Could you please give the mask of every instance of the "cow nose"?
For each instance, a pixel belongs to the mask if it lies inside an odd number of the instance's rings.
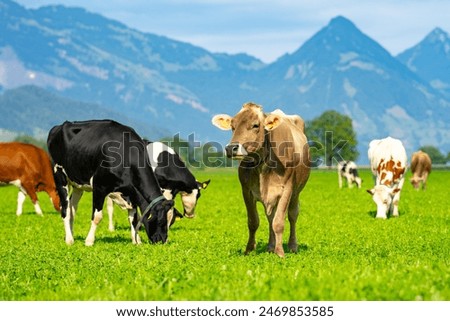
[[[226,153],[228,158],[230,158],[236,155],[239,149],[239,144],[237,143],[230,143],[225,147]]]

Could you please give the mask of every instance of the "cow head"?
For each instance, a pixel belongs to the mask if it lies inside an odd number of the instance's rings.
[[[423,180],[423,179],[416,177],[412,177],[410,180],[411,184],[412,184],[414,189],[419,190],[420,184]]]
[[[217,115],[213,117],[212,122],[215,126],[223,130],[232,130],[233,134],[230,142],[225,149],[228,158],[242,158],[257,153],[263,147],[266,131],[270,131],[276,128],[281,123],[282,119],[281,115],[277,114],[273,114],[265,115],[262,110],[261,106],[253,103],[246,103],[238,113],[233,117],[223,114]]]
[[[174,200],[165,200],[160,201],[153,206],[151,208],[145,215],[143,218],[143,221],[148,238],[153,243],[161,242],[166,243],[168,236],[168,231],[169,225],[171,225],[174,214],[173,212]]]
[[[372,189],[366,191],[372,195],[373,200],[377,206],[377,211],[376,218],[380,218],[385,219],[387,218],[387,213],[390,209],[392,205],[392,201],[395,194],[401,190],[398,188],[391,188],[387,186],[383,185],[377,185]]]
[[[37,192],[45,191],[49,196],[56,211],[61,212],[61,208],[60,197],[56,188],[56,187],[53,176],[52,174],[51,178],[52,178],[50,183],[44,184],[38,184],[37,188]]]
[[[200,190],[205,189],[209,185],[210,181],[210,180],[204,182],[200,182],[196,181],[197,185],[197,188],[192,190],[193,191],[189,192],[184,191],[180,192],[184,210],[184,215],[189,218],[193,218],[195,215],[195,208],[198,200],[201,194],[200,195]]]
[[[48,191],[48,193],[51,199],[53,205],[56,211],[61,212],[61,207],[59,194],[57,193],[56,186],[55,188]]]

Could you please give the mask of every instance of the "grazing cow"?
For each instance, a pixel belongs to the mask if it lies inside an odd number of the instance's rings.
[[[338,173],[338,178],[339,188],[342,188],[342,178],[345,178],[347,182],[347,186],[352,189],[354,183],[356,184],[358,188],[361,188],[361,185],[362,181],[358,174],[358,172],[356,164],[352,161],[342,161],[340,162],[339,162],[337,167]]]
[[[203,182],[198,182],[175,151],[168,146],[160,142],[151,142],[144,140],[152,169],[166,199],[174,199],[178,193],[180,193],[184,211],[184,216],[192,219],[195,215],[195,208],[200,195],[200,190],[206,188],[211,180]],[[107,200],[107,209],[109,217],[109,230],[114,230],[113,219],[113,202],[110,196]],[[178,217],[184,217],[174,208],[175,214],[173,218]]]
[[[386,219],[388,210],[390,214],[396,217],[398,216],[398,205],[400,198],[400,193],[403,185],[407,162],[407,158],[405,149],[401,141],[390,137],[384,139],[371,141],[369,146],[368,155],[371,166],[372,172],[375,178],[375,188],[366,191],[371,194],[375,203],[377,204],[377,211],[376,218]]]
[[[410,180],[411,183],[416,190],[419,190],[420,184],[422,182],[422,189],[426,189],[426,184],[427,178],[431,170],[432,164],[431,159],[428,154],[420,150],[412,154],[411,169],[413,176]]]
[[[84,244],[89,246],[94,244],[96,227],[102,218],[102,211],[105,197],[110,196],[121,207],[129,210],[129,220],[131,227],[131,237],[134,244],[142,243],[138,234],[139,227],[144,224],[150,242],[167,242],[168,226],[172,219],[174,200],[166,200],[162,193],[148,160],[148,156],[145,149],[145,144],[133,129],[111,120],[93,120],[95,121],[66,122],[51,129],[47,141],[50,154],[55,165],[54,172],[57,189],[61,199],[62,207],[61,211],[65,229],[65,240],[67,244],[73,244],[73,220],[78,203],[84,191],[93,191],[93,202],[91,227]],[[143,216],[139,220],[136,210],[138,206]],[[69,186],[74,190],[69,199]]]
[[[296,253],[298,246],[296,236],[296,223],[299,211],[299,194],[307,182],[310,171],[309,148],[304,131],[304,121],[297,115],[287,116],[280,109],[268,114],[264,113],[261,106],[253,103],[246,103],[234,117],[227,115],[215,115],[212,120],[214,125],[223,130],[232,130],[231,142],[226,146],[227,157],[242,159],[239,166],[239,178],[247,211],[249,236],[245,254],[250,252],[256,248],[255,234],[259,226],[259,219],[256,204],[257,200],[264,205],[269,224],[269,238],[268,251],[275,252],[279,257],[284,257],[284,252],[282,244],[282,235],[285,227],[286,211],[290,224],[290,235],[288,245],[289,249]]]
[[[0,143],[0,184],[11,184],[17,186],[19,189],[17,200],[17,208],[16,213],[18,216],[22,214],[23,204],[27,195],[29,195],[35,208],[35,212],[39,215],[43,214],[38,201],[37,192],[44,191],[48,193],[55,209],[60,212],[60,200],[56,190],[50,159],[47,153],[42,149],[30,144],[15,142],[9,143]]]

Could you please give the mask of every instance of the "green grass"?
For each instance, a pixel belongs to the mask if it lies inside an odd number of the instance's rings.
[[[296,254],[287,252],[285,260],[266,252],[268,237],[268,223],[260,209],[261,225],[257,235],[257,250],[246,257],[243,253],[247,238],[246,215],[235,170],[199,171],[196,176],[200,180],[211,178],[211,183],[200,199],[196,218],[179,220],[171,229],[168,244],[135,246],[131,244],[126,212],[116,209],[116,232],[107,231],[107,216],[97,229],[97,238],[94,247],[83,246],[90,224],[91,195],[87,193],[81,201],[74,227],[75,243],[72,247],[65,244],[63,223],[58,213],[54,212],[46,194],[39,194],[45,217],[37,217],[28,198],[21,218],[15,215],[17,190],[13,187],[0,188],[0,300],[450,300],[449,188],[450,172],[436,171],[431,174],[427,191],[416,192],[407,181],[401,194],[400,217],[383,221],[374,219],[375,205],[365,190],[373,186],[369,171],[362,171],[363,189],[338,189],[336,173],[332,171],[313,171],[306,187],[301,196],[301,213],[297,226],[300,251]],[[145,231],[141,231],[141,237],[146,241]],[[289,236],[285,233],[285,245]]]

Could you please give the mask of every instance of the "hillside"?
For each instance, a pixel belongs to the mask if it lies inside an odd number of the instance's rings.
[[[142,135],[148,137],[160,137],[168,135],[169,131],[163,128],[159,128],[155,126],[150,127],[143,123],[131,119],[120,113],[111,111],[96,104],[90,103],[85,103],[62,97],[47,91],[39,87],[31,85],[28,85],[5,91],[0,97],[0,111],[2,115],[0,118],[0,128],[33,136],[40,139],[46,140],[49,130],[54,126],[68,120],[111,119],[115,119],[132,126]]]
[[[397,57],[398,59],[414,72],[415,72],[437,90],[441,91],[448,98],[450,98],[450,38],[449,34],[439,28],[436,28],[425,37],[421,42],[401,53]]]
[[[99,108],[95,116],[104,114],[128,120],[129,124],[141,124],[151,139],[158,139],[157,135],[175,135],[179,132],[182,138],[194,133],[195,140],[227,142],[230,133],[219,131],[211,125],[210,118],[217,113],[235,113],[245,101],[253,101],[262,104],[267,111],[280,107],[288,113],[300,114],[307,121],[332,108],[351,117],[359,138],[361,159],[364,163],[368,143],[371,139],[389,135],[402,139],[409,154],[421,145],[435,145],[445,152],[450,150],[450,103],[446,89],[450,81],[444,77],[450,73],[436,73],[441,65],[445,71],[450,62],[448,55],[437,55],[442,49],[437,50],[433,57],[427,48],[421,56],[414,47],[395,59],[382,46],[362,32],[350,20],[340,16],[333,19],[294,52],[283,56],[273,63],[266,65],[259,60],[246,54],[231,55],[211,52],[199,47],[162,36],[131,29],[121,23],[83,9],[60,6],[49,6],[29,10],[9,0],[0,0],[0,89],[7,90],[26,85],[36,85],[72,101],[83,101]],[[43,108],[42,117],[28,118],[29,124],[11,120],[9,130],[22,130],[20,126],[28,126],[28,131],[35,132],[47,119],[81,116],[90,116],[82,109],[74,115],[63,111],[61,106],[48,112],[43,104],[36,104]],[[424,70],[435,70],[435,74],[427,75]],[[412,49],[416,54],[408,56]]]

